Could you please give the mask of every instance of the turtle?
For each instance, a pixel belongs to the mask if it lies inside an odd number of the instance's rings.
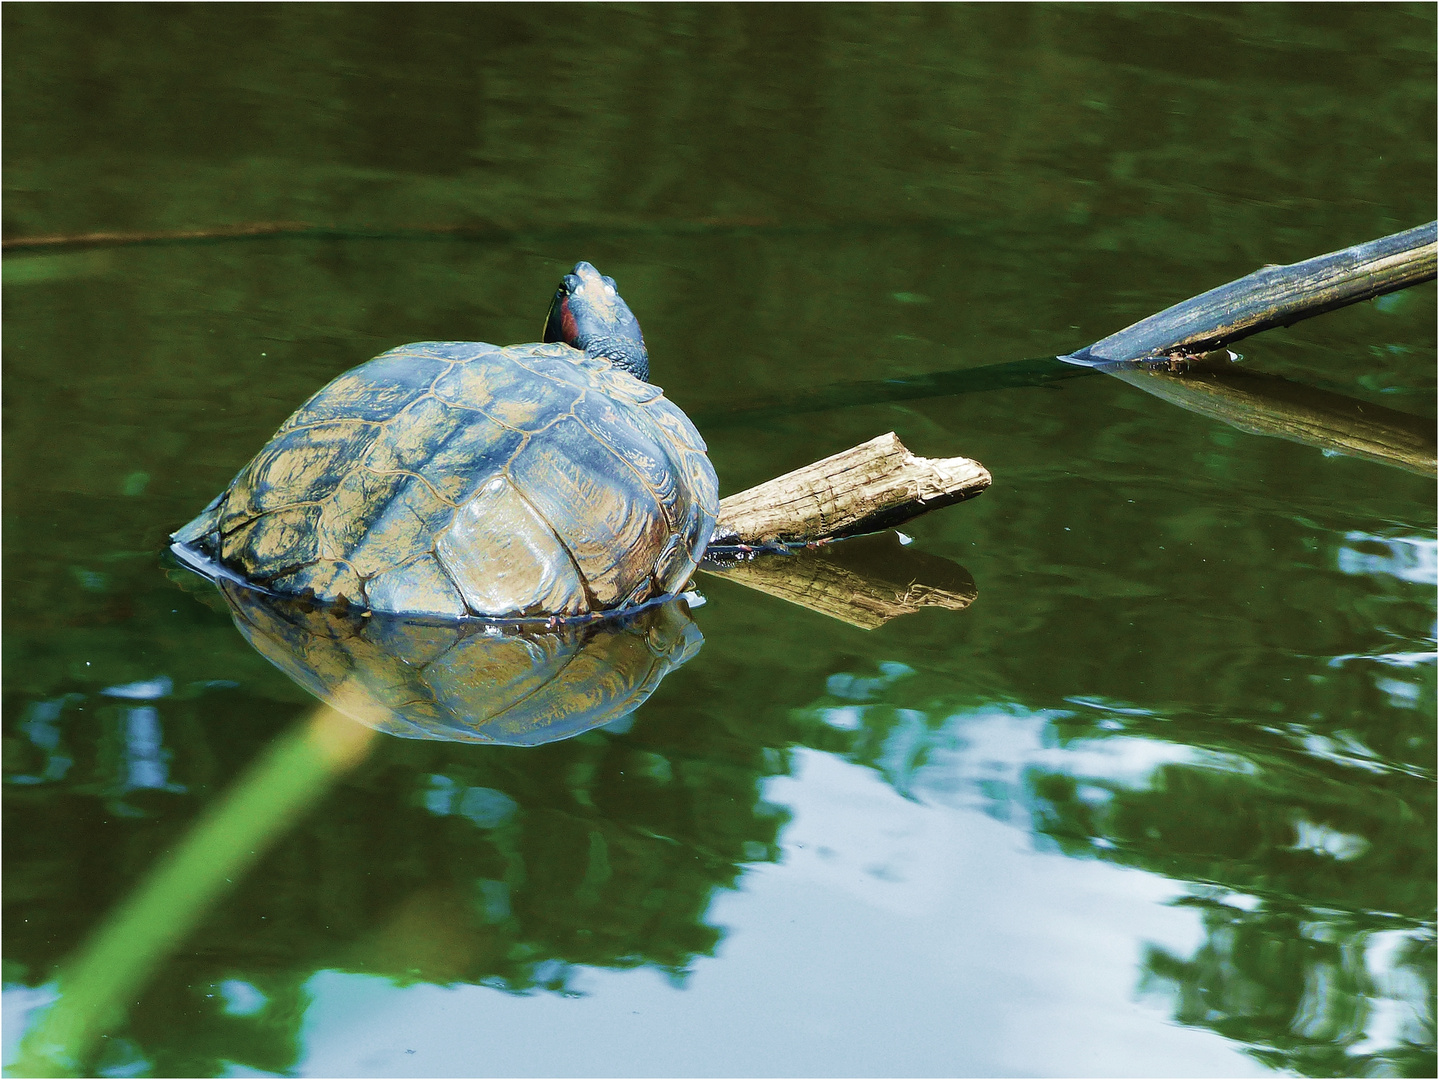
[[[268,591],[363,611],[456,618],[598,618],[673,595],[689,580],[710,538],[718,511],[718,483],[703,440],[686,415],[649,382],[648,352],[638,323],[610,277],[579,261],[555,291],[540,342],[502,347],[482,342],[428,341],[398,346],[335,378],[295,411],[265,446],[197,517],[172,535],[176,555]]]

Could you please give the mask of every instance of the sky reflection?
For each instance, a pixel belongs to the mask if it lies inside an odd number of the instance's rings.
[[[1203,938],[1198,912],[1170,904],[1183,890],[1157,875],[1035,851],[1029,835],[969,805],[939,805],[903,797],[873,770],[819,751],[796,750],[793,775],[768,780],[764,797],[792,809],[780,864],[751,866],[736,892],[719,892],[706,920],[726,928],[717,956],[697,959],[681,988],[654,971],[579,969],[566,985],[577,996],[515,995],[484,987],[393,986],[384,979],[324,970],[310,979],[301,1075],[756,1075],[943,1075],[964,1074],[1259,1075],[1266,1071],[1216,1035],[1161,1022],[1167,1002],[1137,995],[1138,966],[1145,947],[1154,943],[1187,956]],[[1044,724],[1044,717],[994,713],[987,730],[1014,732]],[[973,761],[994,760],[998,738],[976,745]],[[1012,764],[1035,743],[1008,739]]]

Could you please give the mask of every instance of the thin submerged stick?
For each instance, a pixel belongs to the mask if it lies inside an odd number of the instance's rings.
[[[96,231],[72,234],[54,234],[7,238],[0,242],[0,250],[15,251],[141,245],[157,243],[231,239],[312,233],[317,229],[306,222],[277,222],[260,222],[210,227],[203,229],[146,231]]]
[[[728,215],[678,219],[617,218],[608,220],[563,222],[547,226],[518,225],[504,221],[399,225],[323,224],[300,222],[253,222],[167,230],[94,230],[86,232],[7,237],[0,242],[0,248],[9,253],[53,249],[174,244],[281,237],[386,240],[447,239],[495,243],[544,238],[648,237],[757,235],[788,236],[918,233],[930,238],[936,235],[963,235],[973,231],[971,222],[940,218],[892,218],[784,221],[766,217]]]

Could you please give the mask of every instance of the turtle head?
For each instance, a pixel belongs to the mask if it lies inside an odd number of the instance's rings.
[[[550,307],[543,334],[543,342],[563,342],[592,356],[602,358],[642,380],[648,380],[648,356],[639,324],[618,292],[613,279],[602,275],[589,263],[580,261],[560,283]]]

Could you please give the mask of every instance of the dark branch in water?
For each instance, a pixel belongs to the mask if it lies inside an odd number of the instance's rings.
[[[1393,235],[1289,265],[1265,267],[1242,278],[1181,302],[1062,359],[1071,363],[1093,367],[1216,349],[1267,329],[1289,325],[1322,313],[1436,278],[1436,222],[1432,222]]]
[[[1063,357],[1039,357],[884,380],[841,383],[798,390],[790,394],[739,402],[691,414],[703,428],[742,425],[794,414],[1003,389],[1048,386],[1096,370],[1147,367],[1170,356],[1202,353],[1277,326],[1289,325],[1321,313],[1429,280],[1436,276],[1436,223],[1287,266],[1268,267],[1155,314],[1101,341]]]
[[[1436,223],[1287,266],[1271,266],[1178,304],[1069,356],[1029,359],[896,379],[836,384],[696,414],[702,426],[711,428],[749,423],[798,413],[1007,388],[1044,386],[1095,371],[1104,371],[1187,410],[1206,415],[1252,434],[1274,436],[1428,475],[1435,474],[1435,421],[1268,375],[1236,368],[1218,346],[1436,277]]]

